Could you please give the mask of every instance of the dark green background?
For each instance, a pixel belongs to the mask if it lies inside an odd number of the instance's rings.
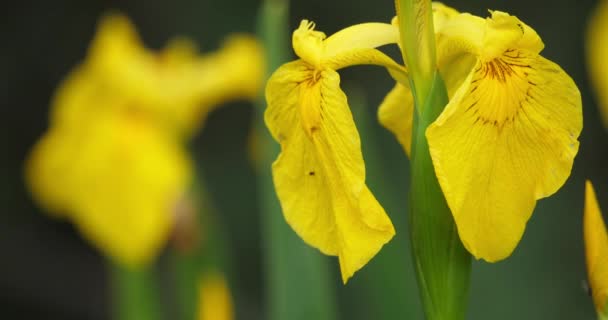
[[[0,319],[107,319],[108,295],[104,262],[69,223],[48,219],[32,202],[23,185],[22,164],[26,153],[46,128],[49,100],[60,80],[83,58],[100,14],[109,9],[121,9],[133,19],[148,47],[159,48],[173,35],[186,35],[196,40],[203,51],[215,49],[224,35],[234,31],[253,31],[258,1],[234,0],[190,1],[96,1],[57,0],[4,3],[0,12],[0,108],[1,112],[0,205]],[[495,264],[474,261],[469,319],[593,319],[593,305],[584,288],[585,270],[581,226],[584,178],[592,178],[606,215],[608,211],[608,154],[607,131],[601,126],[588,79],[584,57],[584,33],[587,19],[595,2],[590,0],[532,1],[508,1],[446,1],[448,5],[483,16],[487,15],[486,9],[497,9],[516,15],[539,33],[546,45],[542,55],[560,64],[574,79],[582,92],[585,122],[580,149],[571,179],[556,195],[540,202],[517,249],[508,260]],[[345,287],[340,283],[336,258],[327,258],[333,272],[341,319],[422,319],[409,253],[406,221],[408,162],[394,139],[375,122],[375,111],[383,96],[392,86],[392,82],[383,70],[373,67],[355,67],[342,72],[343,86],[350,98],[360,127],[364,127],[363,146],[367,161],[369,185],[394,221],[398,234],[366,268],[362,269]],[[263,319],[263,266],[253,167],[247,160],[246,145],[251,126],[252,104],[231,103],[215,112],[190,148],[200,163],[200,172],[218,210],[227,238],[239,319]],[[310,0],[293,2],[291,9],[291,29],[303,18],[314,20],[320,30],[330,34],[348,25],[369,21],[389,21],[394,14],[393,1]],[[158,267],[161,272],[167,269],[166,258],[161,257]],[[162,280],[169,284],[170,278],[164,271]],[[170,292],[165,291],[165,299],[170,302]]]

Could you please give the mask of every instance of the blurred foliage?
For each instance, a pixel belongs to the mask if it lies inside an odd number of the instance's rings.
[[[197,41],[203,51],[218,48],[221,37],[232,31],[254,31],[258,1],[239,0],[173,1],[93,1],[57,0],[6,3],[1,7],[0,32],[3,43],[0,53],[0,86],[2,146],[0,161],[0,197],[3,210],[0,223],[0,309],[2,318],[87,319],[108,319],[109,291],[103,261],[68,223],[49,219],[33,204],[23,185],[23,161],[27,152],[46,128],[49,101],[60,80],[84,57],[99,15],[109,9],[119,9],[131,17],[147,45],[156,49],[174,35],[186,35]],[[452,1],[445,4],[483,16],[488,8],[506,11],[517,16],[535,29],[545,42],[544,56],[558,63],[574,78],[582,93],[585,122],[580,149],[571,179],[555,196],[539,202],[521,243],[511,258],[496,264],[473,262],[469,319],[593,319],[594,309],[582,283],[586,279],[582,237],[583,179],[590,178],[594,182],[601,207],[608,208],[608,134],[601,125],[585,67],[583,37],[587,18],[597,1],[579,0],[574,7],[571,0],[541,1]],[[337,261],[329,258],[337,291],[340,319],[398,318],[407,312],[414,319],[420,319],[421,309],[416,295],[394,290],[391,284],[401,283],[416,291],[410,257],[405,216],[408,202],[408,162],[394,138],[375,122],[376,107],[393,82],[379,67],[357,67],[342,72],[343,86],[351,99],[358,94],[368,107],[355,117],[370,119],[363,142],[370,186],[395,223],[397,235],[368,266],[362,269],[346,287],[340,284]],[[255,173],[247,155],[248,136],[251,131],[252,106],[245,103],[233,103],[212,113],[204,130],[189,147],[203,165],[200,172],[218,212],[232,268],[230,275],[238,319],[263,319],[264,291],[259,213],[257,209]],[[329,34],[345,26],[364,21],[389,21],[394,14],[392,1],[294,1],[291,7],[291,30],[304,18],[314,20],[320,29]],[[163,273],[161,284],[168,288],[172,280],[168,272],[171,266],[169,257],[162,257],[156,267]],[[387,299],[401,304],[403,314],[385,314],[377,305]],[[403,271],[397,279],[381,279],[384,270],[395,269]],[[171,291],[165,290],[163,298],[171,308]]]

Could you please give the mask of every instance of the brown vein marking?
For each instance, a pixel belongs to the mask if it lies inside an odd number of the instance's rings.
[[[497,80],[501,82],[506,82],[507,77],[513,74],[513,70],[511,65],[500,58],[497,58],[483,64],[482,68],[484,72],[483,77],[485,78],[489,78]]]
[[[482,108],[492,107],[480,104],[479,96],[474,97],[475,101],[465,108],[465,112],[472,111],[471,116],[473,120],[473,125],[477,124],[482,125],[490,125],[496,127],[500,132],[507,124],[515,122],[520,116],[529,117],[525,109],[528,103],[532,100],[537,100],[534,96],[534,88],[538,86],[537,82],[528,79],[529,71],[534,69],[531,65],[525,64],[510,63],[502,59],[496,59],[482,64],[476,69],[481,77],[477,77],[471,83],[471,88],[468,94],[470,95],[477,91],[481,84],[476,81],[483,79],[494,79],[504,84],[509,81],[524,81],[529,87],[518,97],[518,101],[513,102],[514,109],[502,118],[497,118],[486,112],[478,112]],[[517,68],[521,68],[525,69],[522,74],[518,74]]]

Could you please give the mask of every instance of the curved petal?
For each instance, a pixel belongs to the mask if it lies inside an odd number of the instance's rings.
[[[397,83],[384,99],[378,110],[378,118],[381,125],[393,133],[409,157],[410,155],[412,132],[412,128],[414,107],[413,96],[409,87],[407,87],[399,83]]]
[[[608,236],[605,223],[602,216],[593,187],[590,181],[586,181],[586,188],[584,218],[584,234],[587,270],[593,298],[598,313],[603,314],[608,316],[606,308],[608,304]]]
[[[560,188],[569,175],[579,144],[577,140],[582,128],[582,114],[580,93],[571,78],[557,65],[532,52],[521,50],[506,51],[501,58],[487,63],[479,61],[437,120],[427,130],[426,134],[438,179],[456,222],[462,242],[474,256],[489,261],[497,261],[509,256],[519,241],[537,200],[552,194]]]
[[[282,151],[273,166],[273,175],[276,189],[286,220],[304,241],[326,254],[338,256],[344,282],[371,259],[394,234],[394,229],[388,217],[365,184],[365,171],[358,134],[344,94],[339,87],[339,75],[333,70],[315,71],[308,68],[305,62],[297,61],[281,66],[269,80],[266,91],[268,106],[265,116],[266,123],[272,134],[281,144]]]
[[[324,40],[323,60],[329,60],[333,57],[352,50],[376,48],[388,44],[395,44],[399,42],[399,31],[397,27],[388,23],[362,23],[342,29]]]
[[[122,264],[136,266],[147,263],[154,258],[166,241],[173,224],[173,209],[184,194],[189,184],[191,175],[191,165],[185,152],[177,141],[138,114],[120,113],[98,115],[95,121],[79,132],[85,141],[70,159],[73,172],[74,188],[71,193],[72,209],[71,216],[86,238],[106,254]]]
[[[327,38],[323,32],[314,30],[315,24],[304,19],[294,32],[292,38],[293,47],[299,57],[318,70],[325,68],[336,70],[349,66],[361,64],[371,64],[383,66],[389,69],[393,72],[401,74],[400,78],[406,78],[404,68],[380,51],[373,48],[392,43],[397,43],[399,35],[398,30],[394,25],[386,23],[363,23],[348,27],[339,31]]]
[[[333,70],[338,70],[347,67],[357,65],[376,65],[385,67],[394,79],[402,83],[408,83],[408,75],[406,69],[397,63],[387,55],[376,49],[366,48],[368,49],[353,49],[348,51],[344,51],[328,60],[324,64],[325,67]]]

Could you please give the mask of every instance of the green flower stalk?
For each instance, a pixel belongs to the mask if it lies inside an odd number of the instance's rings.
[[[421,298],[427,319],[432,320],[465,319],[471,265],[470,256],[461,243],[450,211],[436,177],[425,134],[427,128],[439,115],[448,101],[447,89],[436,67],[435,48],[435,39],[432,18],[431,1],[417,0],[406,0],[396,2],[404,59],[409,67],[411,88],[414,98],[415,109],[413,125],[411,151],[411,168],[410,227],[412,251]]]
[[[412,90],[419,113],[425,105],[425,99],[431,94],[429,91],[433,83],[436,71],[437,71],[436,62],[435,35],[433,25],[433,18],[431,1],[422,0],[404,1],[396,0],[395,4],[398,19],[403,58],[409,68]]]

